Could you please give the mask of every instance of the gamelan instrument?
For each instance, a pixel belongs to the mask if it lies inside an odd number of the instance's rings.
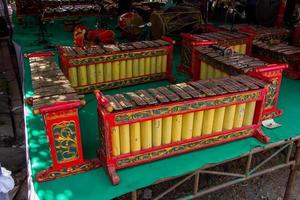
[[[94,168],[99,167],[99,161],[93,160],[88,161],[84,160],[81,141],[80,124],[78,114],[78,108],[86,103],[81,98],[71,86],[69,82],[60,70],[54,63],[53,58],[53,54],[45,52],[46,53],[37,53],[27,54],[25,57],[29,59],[30,65],[33,91],[34,95],[27,99],[27,103],[31,105],[33,110],[34,114],[41,114],[43,119],[45,130],[47,134],[52,162],[52,166],[38,173],[36,177],[38,181],[46,181],[86,171]]]
[[[100,147],[98,154],[101,163],[105,168],[113,184],[118,184],[120,179],[116,172],[116,170],[144,163],[195,150],[248,137],[254,137],[263,142],[268,142],[269,138],[263,134],[260,128],[265,100],[265,96],[267,92],[266,83],[258,79],[245,75],[228,77],[212,80],[205,80],[175,84],[167,86],[112,95],[104,95],[99,91],[95,92],[98,104],[98,108]]]
[[[199,27],[202,23],[202,17],[201,12],[197,8],[186,6],[175,6],[177,7],[167,9],[162,11],[155,11],[151,14],[150,19],[151,25],[152,23],[151,30],[151,34],[153,38],[157,39],[162,37],[163,36],[178,36],[183,32],[191,32]]]
[[[21,17],[31,15],[37,15],[41,14],[42,19],[44,20],[58,18],[67,17],[86,16],[95,15],[99,15],[101,8],[101,0],[87,0],[83,1],[73,0],[64,1],[58,0],[16,0],[16,11],[17,17]]]
[[[216,46],[211,46],[209,47],[200,47],[196,48],[197,52],[197,59],[194,66],[198,66],[193,70],[193,80],[206,80],[216,78],[239,75],[240,74],[245,74],[250,76],[255,77],[269,83],[268,88],[268,92],[266,96],[266,99],[263,116],[263,119],[273,118],[282,114],[282,110],[278,109],[277,104],[280,88],[282,77],[282,71],[288,66],[285,64],[270,64],[263,61],[257,58],[252,57],[238,53],[232,51],[228,53],[226,50],[226,47]]]
[[[286,41],[289,37],[290,32],[288,29],[275,27],[266,27],[258,25],[240,24],[236,24],[233,26],[233,30],[236,31],[243,33],[247,33],[254,36],[256,40],[268,41],[273,40]],[[229,31],[231,30],[231,25],[221,25],[223,26],[219,26],[219,28],[222,28]]]
[[[45,20],[49,20],[57,18],[73,17],[82,16],[94,16],[99,15],[101,10],[101,6],[97,4],[80,4],[78,5],[74,4],[72,5],[60,5],[56,7],[48,6],[43,6],[42,13],[42,19]]]
[[[68,78],[72,86],[80,93],[84,93],[94,91],[96,88],[102,90],[127,86],[142,83],[164,79],[172,80],[171,69],[173,49],[173,41],[169,38],[165,38],[162,40],[144,41],[129,43],[114,45],[95,46],[83,48],[64,46],[59,46],[58,49],[61,69]]]
[[[253,47],[253,55],[271,63],[287,63],[288,67],[285,71],[287,76],[294,79],[300,79],[300,47],[294,46],[289,45],[285,43],[273,44],[271,44],[259,41],[255,41]]]
[[[122,35],[125,36],[129,37],[130,39],[134,39],[139,37],[142,34],[143,30],[143,29],[139,27],[144,24],[144,20],[143,19],[138,13],[134,12],[126,12],[119,17],[118,22],[118,26],[121,30]]]
[[[249,35],[244,33],[225,31],[217,31],[219,32],[214,32],[199,34],[198,35],[194,34],[189,34],[185,33],[181,34],[182,38],[181,65],[180,63],[179,70],[184,72],[191,73],[192,68],[194,68],[193,64],[195,59],[195,48],[201,46],[205,46],[215,44],[223,45],[228,47],[229,46],[235,51],[244,54],[250,55],[252,46],[253,37]]]

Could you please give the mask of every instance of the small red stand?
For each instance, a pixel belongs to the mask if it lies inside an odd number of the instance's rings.
[[[99,160],[85,161],[83,157],[80,129],[78,113],[78,109],[82,102],[79,101],[70,101],[68,102],[58,103],[54,105],[40,109],[40,113],[42,114],[44,123],[46,130],[47,135],[49,142],[51,157],[53,165],[49,168],[38,173],[36,177],[38,181],[46,181],[90,170],[96,168],[100,166]]]

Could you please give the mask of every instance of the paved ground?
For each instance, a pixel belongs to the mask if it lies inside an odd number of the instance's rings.
[[[20,200],[27,199],[26,166],[24,138],[24,130],[23,113],[21,96],[17,79],[16,73],[13,67],[15,63],[13,59],[11,59],[11,55],[6,42],[0,40],[0,162],[2,166],[13,172],[13,176],[16,184],[16,186],[10,194],[12,198]]]
[[[26,167],[25,160],[24,137],[24,129],[22,103],[15,72],[12,67],[15,63],[11,61],[9,51],[5,43],[1,42],[0,45],[0,126],[0,161],[2,165],[13,172],[13,176],[16,182],[16,186],[10,195],[17,200],[27,199]],[[283,196],[287,179],[289,173],[289,169],[283,169],[248,181],[242,184],[235,185],[206,196],[199,198],[199,200],[281,200]],[[200,189],[207,185],[214,185],[224,181],[228,178],[218,176],[202,175],[200,183]],[[189,192],[193,181],[191,180],[186,183],[183,188],[176,190],[163,199],[175,199]],[[179,180],[173,180],[162,184],[150,187],[153,198],[170,185],[175,183]],[[226,168],[235,171],[239,171],[242,165],[246,161],[240,161],[238,162],[232,162],[218,169],[219,170]],[[283,156],[278,156],[269,163],[269,166],[283,159]],[[300,200],[300,174],[298,177],[298,185],[297,189],[298,199]],[[14,140],[13,124],[15,124],[16,135],[16,140]],[[141,199],[145,190],[140,190],[138,194]],[[130,199],[130,195],[126,195],[118,199]],[[258,159],[262,159],[265,155],[261,155]],[[2,91],[8,91],[6,93]],[[12,114],[13,118],[10,117]]]

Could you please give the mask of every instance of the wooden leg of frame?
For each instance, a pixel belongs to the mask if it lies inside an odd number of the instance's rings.
[[[199,182],[200,176],[200,172],[196,172],[194,179],[194,180],[193,194],[196,194],[198,192],[199,188]]]
[[[288,200],[297,199],[297,198],[299,194],[297,194],[295,193],[296,183],[296,179],[298,172],[299,174],[300,168],[300,140],[298,140],[296,145],[295,160],[295,166],[291,169],[288,180],[284,197],[284,200]]]
[[[257,129],[253,134],[253,136],[257,138],[260,142],[264,143],[268,143],[270,140],[270,138],[265,135],[262,131],[263,130]]]
[[[117,175],[116,170],[114,166],[108,166],[107,168],[107,172],[113,185],[116,185],[120,183],[120,177]]]
[[[101,163],[105,170],[111,181],[113,185],[115,185],[119,184],[120,180],[120,179],[116,172],[116,168],[114,166],[108,165],[106,165],[102,160],[102,163]],[[97,155],[100,161],[101,162],[100,150],[97,150]]]
[[[166,79],[171,83],[175,83],[176,81],[176,79],[171,75],[167,75]]]

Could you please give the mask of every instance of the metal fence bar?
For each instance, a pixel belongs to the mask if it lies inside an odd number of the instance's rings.
[[[227,172],[214,171],[208,170],[199,170],[200,173],[205,174],[218,175],[225,176],[238,177],[242,178],[246,176],[244,174],[240,174]]]
[[[194,180],[193,194],[196,194],[198,192],[199,186],[200,173],[198,172],[196,172],[194,179]]]
[[[249,174],[249,172],[251,168],[253,155],[251,152],[248,157],[246,166],[245,175],[248,176]]]
[[[194,199],[198,197],[202,196],[206,194],[211,193],[216,191],[230,186],[247,180],[251,179],[256,177],[267,173],[272,172],[279,169],[290,166],[295,164],[295,162],[293,161],[288,162],[290,163],[286,163],[272,167],[268,169],[255,173],[252,174],[247,177],[241,178],[236,179],[219,185],[206,189],[203,190],[192,196],[184,197],[180,199],[184,200],[189,199]]]
[[[175,184],[164,192],[159,195],[152,200],[158,200],[170,192],[176,188],[180,185],[182,184],[191,178],[196,174],[194,173],[192,173],[192,174],[186,177],[177,183]]]
[[[294,144],[294,142],[292,142],[289,146],[288,151],[286,157],[286,162],[287,164],[290,160],[290,159],[292,152]]]
[[[251,174],[264,165],[268,162],[274,157],[277,155],[290,145],[291,144],[285,144],[284,146],[279,149],[269,157],[255,167],[248,173]]]

